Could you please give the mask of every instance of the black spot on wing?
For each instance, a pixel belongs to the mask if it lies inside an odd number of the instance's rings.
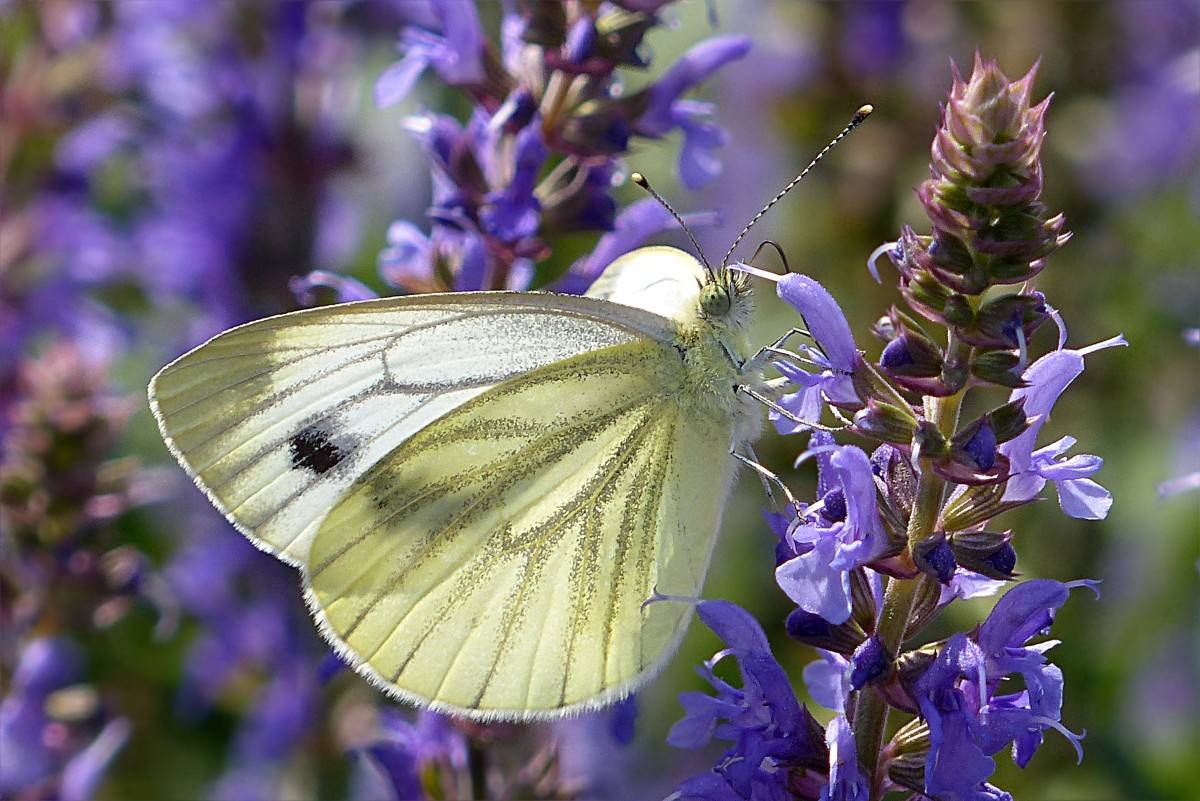
[[[328,432],[316,426],[311,425],[297,432],[290,440],[290,450],[293,467],[307,469],[318,475],[323,475],[340,463],[346,456],[345,450],[331,440]]]

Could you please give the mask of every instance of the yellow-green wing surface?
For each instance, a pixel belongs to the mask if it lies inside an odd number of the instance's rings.
[[[652,676],[676,648],[693,610],[685,600],[650,600],[657,595],[695,597],[700,591],[731,477],[731,420],[698,402],[679,352],[669,344],[644,338],[573,356],[514,378],[475,397],[413,435],[367,471],[318,526],[306,571],[307,595],[324,633],[359,670],[396,695],[480,718],[525,719],[598,705],[627,693]]]
[[[535,368],[584,352],[647,338],[667,339],[674,332],[667,320],[648,312],[594,299],[538,293],[462,293],[391,298],[308,310],[265,319],[226,331],[162,369],[149,386],[150,403],[167,445],[200,487],[233,524],[260,547],[295,565],[305,562],[310,542],[325,514],[379,460],[424,426],[497,384]]]

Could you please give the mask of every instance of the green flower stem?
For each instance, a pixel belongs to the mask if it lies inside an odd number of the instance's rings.
[[[866,766],[872,779],[871,799],[881,799],[884,773],[880,768],[879,757],[887,722],[888,707],[882,697],[871,688],[859,692],[854,712],[853,725],[860,764]],[[923,575],[916,579],[890,579],[885,593],[876,632],[889,654],[898,655],[914,602],[922,583],[931,579]],[[907,533],[910,546],[933,532],[942,504],[946,483],[927,466],[921,471]],[[948,440],[957,426],[962,399],[965,393],[960,391],[948,398],[926,398],[926,416]]]

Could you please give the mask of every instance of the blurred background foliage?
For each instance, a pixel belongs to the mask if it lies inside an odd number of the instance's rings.
[[[370,87],[395,56],[395,36],[418,2],[93,3],[46,0],[0,3],[0,383],[4,524],[0,606],[0,689],[36,735],[32,744],[16,728],[0,736],[0,761],[64,765],[83,749],[98,747],[76,765],[72,792],[104,798],[373,797],[351,754],[391,704],[346,670],[337,673],[304,613],[294,572],[248,547],[173,467],[141,397],[145,382],[163,362],[230,324],[297,307],[288,279],[317,268],[346,273],[380,290],[375,264],[391,219],[420,220],[429,198],[429,167],[401,126],[402,116],[423,107],[461,115],[468,107],[460,96],[431,82],[397,108],[375,109]],[[682,210],[719,209],[723,223],[697,232],[710,256],[722,253],[741,226],[866,101],[876,105],[873,118],[755,230],[836,294],[859,333],[899,298],[888,276],[877,286],[865,271],[865,257],[906,223],[928,229],[912,189],[926,177],[929,144],[955,62],[967,68],[976,49],[1016,76],[1041,59],[1035,98],[1054,91],[1044,152],[1046,204],[1065,213],[1074,236],[1037,282],[1066,319],[1076,348],[1123,331],[1132,347],[1099,355],[1056,409],[1050,437],[1070,432],[1107,460],[1099,479],[1115,494],[1113,512],[1100,524],[1064,518],[1045,501],[1011,516],[1024,576],[1104,579],[1102,600],[1074,598],[1055,624],[1056,660],[1068,678],[1063,722],[1088,731],[1081,768],[1065,742],[1052,739],[1024,772],[1002,758],[995,782],[1021,799],[1189,798],[1200,784],[1199,493],[1158,497],[1159,482],[1200,468],[1200,352],[1183,335],[1200,323],[1200,6],[1193,0],[1106,2],[716,2],[684,1],[663,12],[677,24],[650,39],[651,76],[696,41],[717,32],[747,33],[755,49],[699,89],[730,133],[722,178],[695,194],[673,184],[676,138],[639,145],[626,159]],[[692,668],[718,648],[712,633],[696,625],[666,673],[642,692],[636,738],[622,749],[587,719],[564,728],[561,762],[603,792],[661,798],[683,777],[708,768],[713,754],[676,752],[663,743],[683,690],[701,688]],[[781,662],[796,678],[813,653],[782,636],[788,600],[776,589],[760,484],[743,477],[730,507],[705,595],[738,601],[765,623]],[[803,496],[812,492],[813,468],[787,470],[803,443],[770,434],[758,451]],[[21,670],[37,637],[56,637],[42,668],[65,676],[47,696]],[[765,298],[752,339],[765,343],[794,322],[773,298]],[[550,275],[589,250],[596,237],[580,233],[553,243]],[[956,604],[945,628],[970,629],[989,602]],[[58,790],[9,786],[3,797],[51,797]],[[497,25],[499,8],[483,4],[484,20]],[[1044,330],[1033,347],[1053,346]]]

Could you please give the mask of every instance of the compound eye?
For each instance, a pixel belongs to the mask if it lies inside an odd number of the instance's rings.
[[[708,317],[721,317],[727,315],[731,308],[731,299],[725,287],[715,283],[711,283],[704,286],[701,292],[699,301],[703,314]]]

